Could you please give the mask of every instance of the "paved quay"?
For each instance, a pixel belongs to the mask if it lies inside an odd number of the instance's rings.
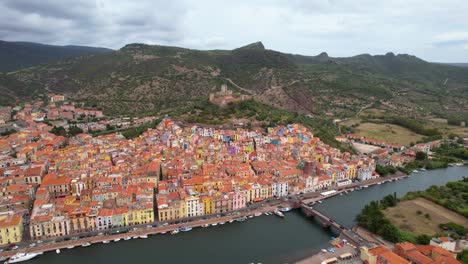
[[[321,262],[334,257],[336,257],[340,263],[340,255],[342,255],[348,253],[353,254],[351,255],[356,256],[357,252],[357,249],[350,245],[346,244],[341,248],[335,248],[337,252],[331,253],[333,252],[324,252],[320,251],[314,255],[296,262],[298,264],[316,264],[323,263]],[[344,263],[350,260],[341,260]]]
[[[251,216],[256,213],[260,213],[271,212],[278,209],[278,206],[290,206],[290,202],[281,202],[280,205],[272,205],[260,207],[246,212],[240,212],[235,215],[216,217],[183,223],[164,226],[140,228],[133,230],[132,229],[125,233],[98,236],[58,242],[39,244],[33,247],[21,248],[17,250],[6,251],[0,253],[0,257],[10,257],[17,253],[23,252],[30,253],[32,252],[37,253],[41,252],[54,251],[58,249],[65,249],[69,247],[77,247],[87,243],[96,244],[105,241],[112,241],[116,239],[123,239],[128,237],[135,238],[146,235],[163,235],[163,233],[170,236],[170,232],[183,226],[200,227],[206,224],[209,225],[216,223],[226,222],[224,224],[229,224],[228,222],[239,218]]]

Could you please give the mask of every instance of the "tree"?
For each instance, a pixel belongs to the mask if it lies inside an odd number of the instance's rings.
[[[422,245],[428,245],[430,243],[431,237],[425,234],[421,234],[423,235],[418,235],[416,238],[416,243]]]
[[[416,160],[426,160],[427,158],[427,154],[425,152],[419,151],[417,152],[416,153]]]
[[[74,136],[78,134],[83,133],[83,130],[80,128],[76,126],[70,126],[69,129],[69,133],[68,131],[69,136]]]
[[[50,133],[52,133],[58,136],[62,136],[66,137],[67,135],[67,133],[64,127],[63,126],[59,126],[59,127],[54,126],[50,131]]]

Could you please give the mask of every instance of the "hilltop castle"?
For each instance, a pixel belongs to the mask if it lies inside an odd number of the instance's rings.
[[[218,105],[222,107],[226,106],[227,104],[231,102],[236,103],[234,102],[239,102],[250,99],[252,97],[251,96],[238,93],[233,93],[233,91],[228,89],[226,84],[222,84],[224,85],[221,85],[221,91],[213,93],[210,93],[209,98],[209,100],[213,103]]]

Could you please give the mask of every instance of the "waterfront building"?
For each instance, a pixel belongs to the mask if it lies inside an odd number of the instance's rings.
[[[0,216],[0,245],[7,245],[17,243],[22,240],[23,232],[23,219],[22,215],[16,214],[5,214]]]

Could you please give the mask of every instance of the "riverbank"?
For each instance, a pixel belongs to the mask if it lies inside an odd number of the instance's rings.
[[[173,224],[165,226],[151,227],[141,227],[135,230],[131,229],[125,233],[82,238],[65,241],[53,241],[48,243],[40,244],[33,247],[26,247],[0,253],[0,257],[10,257],[17,253],[23,252],[30,253],[30,252],[37,253],[52,251],[59,249],[64,249],[68,247],[76,247],[88,243],[92,244],[121,239],[128,237],[134,237],[154,235],[164,233],[168,233],[183,226],[199,227],[203,225],[230,221],[242,217],[252,215],[256,213],[262,213],[274,211],[280,207],[295,207],[296,203],[299,199],[307,203],[321,201],[342,193],[354,190],[357,187],[366,188],[373,185],[405,178],[408,176],[398,171],[396,174],[361,182],[357,182],[344,186],[335,186],[327,189],[327,191],[336,189],[335,193],[325,196],[321,195],[322,190],[298,195],[290,195],[279,200],[273,199],[266,201],[260,203],[262,207],[256,208],[242,212],[230,212],[238,214],[220,217],[212,216],[212,218],[192,221],[182,224]],[[270,206],[268,203],[275,204]],[[130,225],[128,228],[132,228]]]
[[[433,185],[444,185],[448,182],[458,180],[464,176],[468,176],[468,167],[464,166],[452,166],[447,169],[428,170],[415,173],[409,175],[398,173],[379,178],[377,182],[370,184],[374,188],[365,188],[356,192],[347,193],[345,200],[341,194],[345,191],[339,191],[327,197],[323,203],[318,203],[314,205],[315,208],[332,218],[341,224],[350,228],[362,238],[366,241],[375,246],[383,244],[390,248],[393,248],[393,244],[370,232],[354,224],[355,215],[347,213],[345,218],[340,216],[345,212],[354,212],[358,213],[362,208],[372,200],[379,200],[387,195],[396,193],[400,197],[411,191],[414,191],[415,185],[417,183],[424,187],[419,190],[423,190]],[[311,252],[311,257],[306,259],[318,261],[319,264],[322,259],[320,253]],[[401,188],[389,188],[395,184]],[[358,200],[364,200],[367,202],[357,203]],[[454,175],[449,171],[456,171],[458,172]],[[302,263],[315,263],[310,261]],[[393,184],[386,184],[389,182],[393,182]],[[397,182],[394,180],[404,180]]]
[[[165,226],[160,226],[147,230],[143,227],[135,231],[130,231],[125,234],[83,238],[78,240],[58,242],[50,242],[51,244],[37,246],[33,248],[22,248],[16,251],[7,251],[0,253],[0,256],[10,256],[18,252],[38,252],[53,251],[58,248],[62,249],[72,245],[80,246],[77,250],[62,250],[60,260],[67,256],[88,252],[93,256],[99,256],[122,246],[120,243],[102,244],[102,241],[144,235],[156,235],[160,238],[152,237],[148,240],[142,239],[133,239],[124,243],[125,247],[133,248],[132,251],[139,252],[134,254],[150,255],[150,253],[141,252],[141,247],[147,243],[156,243],[163,248],[173,245],[179,236],[186,238],[191,236],[191,241],[200,241],[194,243],[187,241],[187,247],[197,247],[198,243],[205,244],[209,241],[203,241],[214,233],[225,234],[222,239],[237,237],[237,233],[229,233],[236,230],[248,238],[264,229],[265,235],[271,233],[283,238],[289,237],[293,233],[291,229],[284,230],[281,234],[276,234],[277,230],[283,228],[305,228],[310,231],[300,233],[289,239],[298,239],[302,233],[315,232],[324,233],[323,228],[319,225],[314,224],[298,212],[294,212],[295,218],[304,218],[300,222],[301,227],[289,226],[287,217],[282,221],[278,221],[276,216],[255,218],[242,223],[221,225],[216,228],[194,228],[193,231],[171,236],[169,232],[181,226],[200,226],[206,223],[225,222],[243,215],[252,215],[259,211],[272,211],[279,206],[289,206],[295,204],[297,198],[301,199],[318,198],[324,203],[317,203],[314,207],[329,216],[337,222],[346,226],[350,227],[356,213],[371,199],[381,199],[383,195],[396,192],[402,195],[409,191],[425,189],[431,185],[442,185],[451,179],[456,180],[468,174],[468,167],[452,167],[444,170],[421,172],[410,176],[401,174],[378,178],[371,181],[354,183],[348,186],[330,188],[342,192],[348,190],[348,194],[338,195],[331,197],[324,197],[320,195],[321,191],[290,196],[291,200],[286,197],[279,200],[273,199],[252,205],[259,207],[244,212],[240,215],[217,218],[212,214],[212,218]],[[276,255],[286,248],[279,245],[268,245],[269,241],[275,238],[269,238],[268,241],[258,241],[250,239],[240,243],[243,244],[253,242],[252,248],[259,248],[258,243],[267,243],[261,252],[250,252],[248,256],[271,256],[275,254],[268,251],[274,248]],[[311,249],[301,248],[300,257],[283,256],[285,260],[300,259],[317,251],[315,247],[322,248],[318,245]],[[44,263],[43,258],[52,263],[60,263],[61,261],[55,262],[55,252],[33,262],[38,263]],[[249,226],[255,225],[254,223],[262,222],[269,218],[267,226],[257,226],[255,230],[250,230]],[[359,191],[349,192],[349,188],[355,188],[356,184],[364,186],[375,186],[371,188],[363,188]],[[99,247],[82,248],[80,245],[88,242],[95,244],[100,244]],[[225,244],[239,254],[238,246]],[[192,252],[200,261],[206,256]],[[163,254],[168,262],[173,260],[172,255]],[[275,222],[273,230],[267,227]],[[117,263],[121,260],[123,256],[116,259]],[[297,244],[292,244],[298,246],[301,240],[297,240]],[[163,250],[170,252],[172,250],[167,248]],[[314,241],[319,238],[308,238]],[[157,241],[163,241],[167,244],[162,244]],[[423,184],[417,188],[415,184]],[[191,219],[181,219],[187,222]],[[223,249],[218,247],[218,252]],[[168,234],[162,235],[162,231]],[[228,256],[231,252],[225,252]],[[155,222],[159,225],[163,223]],[[290,252],[291,247],[287,247]]]
[[[16,250],[1,252],[0,257],[10,257],[17,253],[42,253],[59,249],[65,249],[71,247],[77,247],[87,243],[93,244],[100,243],[107,241],[121,240],[129,237],[133,239],[139,238],[141,236],[146,236],[162,234],[170,235],[171,231],[178,229],[184,226],[189,226],[193,228],[197,228],[206,225],[210,225],[222,223],[227,224],[231,221],[244,217],[254,216],[257,213],[262,213],[271,212],[276,210],[280,207],[291,207],[291,202],[281,202],[280,205],[267,206],[244,212],[233,215],[217,217],[180,224],[175,224],[164,226],[152,227],[133,229],[125,233],[108,235],[104,235],[86,238],[82,238],[78,239],[59,242],[55,242],[48,244],[39,244],[33,247],[23,248]]]
[[[243,222],[236,222],[205,228],[194,228],[189,232],[181,232],[177,235],[161,234],[148,236],[148,239],[132,239],[128,241],[112,242],[108,244],[96,243],[89,247],[84,248],[80,246],[70,250],[66,249],[57,254],[53,251],[39,256],[27,263],[36,264],[62,264],[103,263],[124,264],[136,261],[170,263],[216,263],[222,260],[223,264],[252,263],[292,263],[302,260],[328,246],[330,238],[333,234],[328,229],[324,229],[315,219],[307,218],[298,210],[293,210],[283,219],[274,215],[254,217]],[[316,203],[314,207],[337,222],[351,228],[354,224],[355,215],[367,204],[373,200],[380,200],[386,195],[396,193],[400,197],[410,191],[424,190],[433,185],[444,185],[448,182],[459,180],[468,175],[468,167],[451,167],[447,169],[420,172],[396,181],[389,182],[371,187],[328,198],[321,203]],[[321,195],[317,192],[306,197]],[[283,204],[283,200],[273,199],[277,202]],[[191,222],[183,224],[188,226]],[[388,181],[388,176],[383,179]]]

